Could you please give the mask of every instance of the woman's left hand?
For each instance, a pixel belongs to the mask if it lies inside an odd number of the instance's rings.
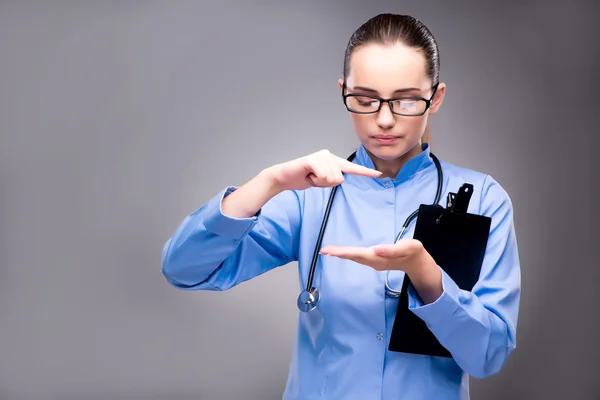
[[[420,272],[424,267],[428,267],[435,263],[420,241],[413,239],[402,239],[394,244],[384,244],[368,247],[346,246],[335,246],[329,245],[325,246],[321,249],[320,254],[332,256],[353,261],[370,267],[376,270],[382,271],[387,270],[400,270],[405,272],[410,275]]]
[[[432,303],[442,295],[443,291],[442,276],[441,272],[432,256],[426,251],[421,242],[415,239],[402,239],[394,244],[384,244],[368,247],[342,246],[326,246],[321,249],[320,253],[356,262],[380,271],[389,270],[400,270],[406,272],[424,304]]]

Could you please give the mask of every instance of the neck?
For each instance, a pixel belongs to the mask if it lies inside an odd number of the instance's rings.
[[[375,167],[378,171],[382,172],[381,178],[388,178],[395,179],[398,175],[400,171],[403,167],[408,161],[422,152],[421,142],[406,153],[395,159],[391,160],[383,160],[378,158],[371,153],[367,149],[367,152],[373,161]]]

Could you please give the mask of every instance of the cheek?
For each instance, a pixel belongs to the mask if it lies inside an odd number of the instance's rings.
[[[424,115],[419,117],[404,117],[405,122],[405,126],[410,133],[417,135],[424,131],[427,123],[427,119]]]
[[[351,114],[351,120],[356,132],[360,136],[358,137],[363,137],[367,136],[369,131],[372,131],[371,126],[375,123],[372,115],[366,116],[368,115]]]

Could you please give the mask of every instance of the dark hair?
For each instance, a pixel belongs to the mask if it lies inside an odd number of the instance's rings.
[[[371,18],[356,30],[352,35],[350,39],[345,52],[343,76],[345,81],[349,72],[350,60],[352,53],[360,47],[370,43],[376,43],[386,45],[392,45],[399,42],[411,47],[419,49],[423,52],[427,62],[426,73],[431,80],[433,85],[438,84],[440,64],[437,44],[433,36],[427,27],[417,19],[411,16],[385,13]]]

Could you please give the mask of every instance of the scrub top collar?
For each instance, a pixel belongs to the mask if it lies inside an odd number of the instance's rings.
[[[388,187],[392,184],[396,186],[404,182],[410,181],[412,179],[420,172],[434,165],[434,163],[430,155],[430,147],[428,143],[421,144],[422,152],[408,161],[401,169],[398,174],[394,179],[388,178],[373,178],[368,180],[379,186]],[[375,169],[373,161],[362,144],[358,148],[356,154],[355,162],[360,165]]]

